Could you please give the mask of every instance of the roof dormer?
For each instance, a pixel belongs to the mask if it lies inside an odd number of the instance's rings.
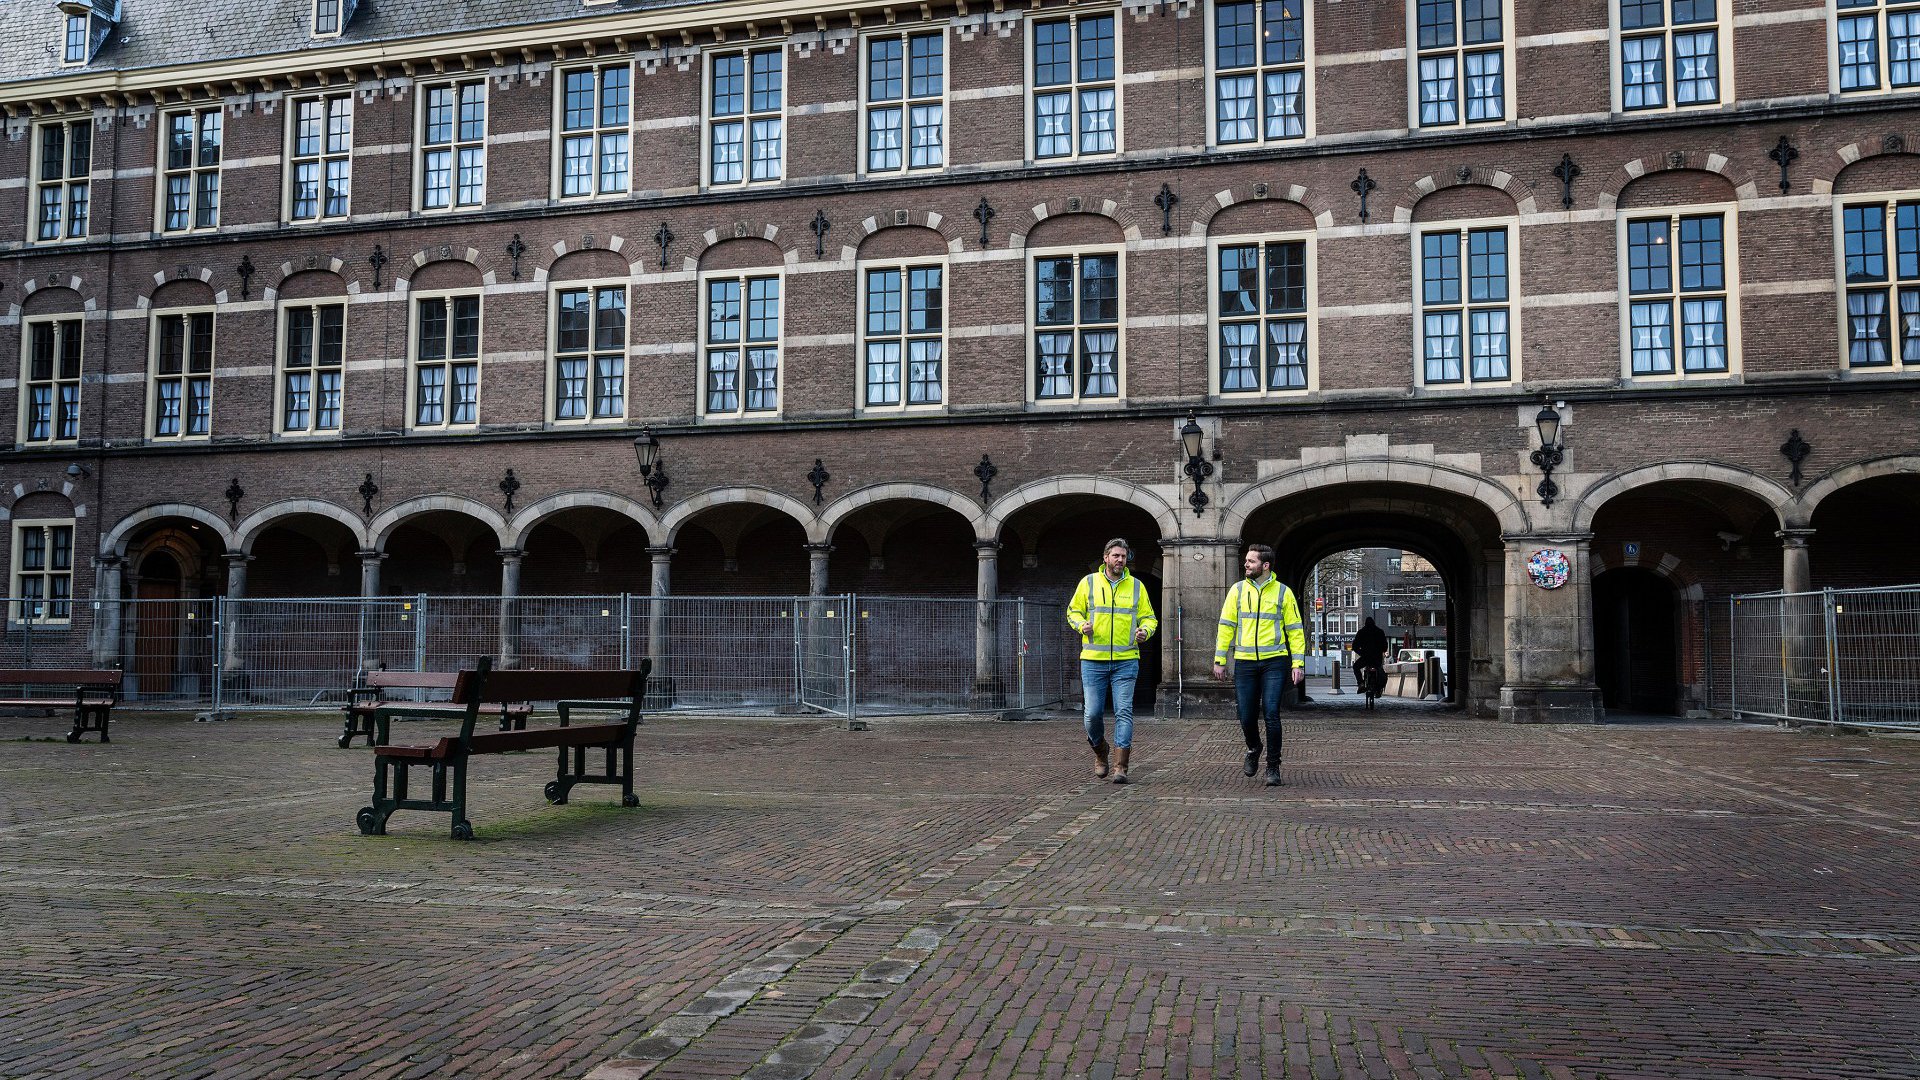
[[[313,6],[312,37],[338,37],[354,16],[357,6],[357,0],[312,0]]]
[[[120,19],[120,0],[59,0],[57,6],[63,20],[61,61],[63,66],[82,66],[90,63]]]

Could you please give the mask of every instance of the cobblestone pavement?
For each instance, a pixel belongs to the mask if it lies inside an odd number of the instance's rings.
[[[862,733],[815,721],[662,719],[640,731],[641,809],[623,811],[609,788],[580,788],[569,807],[544,805],[545,753],[488,758],[475,765],[472,844],[449,841],[446,817],[400,812],[386,837],[360,837],[351,822],[371,787],[367,751],[335,749],[331,720],[280,716],[207,724],[135,715],[115,722],[112,745],[66,745],[58,718],[0,717],[0,1077],[540,1077],[797,1080],[807,1077],[1920,1077],[1920,743],[1721,724],[1511,728],[1418,709],[1376,715],[1320,707],[1290,723],[1286,788],[1243,779],[1234,725],[1143,720],[1131,786],[1094,783],[1074,722],[881,721]]]

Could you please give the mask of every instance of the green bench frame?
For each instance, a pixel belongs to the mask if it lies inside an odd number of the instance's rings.
[[[437,710],[432,715],[445,718],[460,718],[466,710],[452,701],[401,700],[389,695],[388,691],[456,691],[461,672],[419,672],[378,670],[360,672],[348,694],[348,703],[343,707],[344,723],[336,744],[343,749],[349,748],[357,736],[365,734],[368,747],[376,744],[376,714],[381,708],[404,705]],[[501,731],[525,727],[531,706],[518,701],[484,709],[487,714],[499,713]]]
[[[66,736],[67,743],[77,743],[85,731],[97,732],[102,743],[110,742],[109,729],[110,711],[121,699],[123,673],[116,669],[0,669],[0,686],[18,686],[22,692],[19,697],[0,698],[0,707],[17,708],[74,709],[74,725]],[[70,693],[32,696],[25,691],[32,686],[66,687]]]

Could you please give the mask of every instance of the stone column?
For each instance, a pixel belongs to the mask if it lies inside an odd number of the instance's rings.
[[[378,661],[377,621],[371,608],[377,606],[364,602],[380,596],[380,582],[381,562],[386,558],[386,554],[373,550],[355,552],[361,561],[360,590],[359,594],[363,601],[360,608],[359,660],[358,665],[361,671],[371,670]],[[415,615],[424,618],[424,611]]]
[[[977,541],[974,545],[977,555],[975,670],[972,698],[975,707],[997,709],[1005,706],[1006,685],[999,671],[999,619],[997,562],[1000,545],[997,541]]]
[[[809,557],[809,595],[822,596],[827,594],[829,586],[829,557],[834,548],[832,544],[805,544]]]
[[[657,703],[650,707],[659,708],[671,705],[674,695],[673,684],[666,665],[665,627],[667,603],[662,599],[671,595],[671,559],[675,549],[670,546],[649,546],[647,551],[651,559],[651,585],[647,624],[647,655],[652,665],[649,681],[649,698]]]
[[[230,602],[223,605],[222,677],[223,693],[245,696],[248,686],[248,679],[240,645],[242,625],[239,602],[247,598],[247,565],[254,557],[244,553],[228,553],[223,556],[227,564],[227,584],[225,599]]]
[[[499,669],[510,669],[518,666],[519,628],[517,622],[518,597],[520,590],[520,572],[524,551],[516,548],[504,548],[497,551],[501,561],[501,590],[497,658],[495,666]]]
[[[94,599],[98,604],[99,613],[93,629],[94,663],[95,668],[122,667],[122,655],[120,648],[122,633],[122,599],[124,559],[120,556],[103,554],[95,559],[98,572]]]
[[[1779,533],[1783,547],[1783,591],[1789,593],[1803,593],[1812,591],[1809,549],[1809,541],[1816,531],[1810,528],[1787,528]]]
[[[1782,706],[1785,711],[1807,712],[1814,703],[1827,703],[1827,712],[1831,713],[1830,686],[1826,671],[1827,631],[1826,596],[1813,592],[1808,544],[1815,531],[1810,528],[1789,528],[1780,531],[1783,559],[1783,592],[1787,594],[1781,601],[1783,646],[1785,651],[1787,698],[1792,704]]]
[[[376,597],[380,595],[381,583],[381,564],[387,557],[383,552],[370,550],[364,550],[356,553],[361,561],[360,590],[359,595],[364,598]]]
[[[1237,538],[1162,538],[1163,576],[1157,640],[1162,651],[1163,666],[1157,711],[1161,716],[1229,718],[1235,715],[1232,683],[1213,680],[1211,669],[1218,616],[1229,583],[1236,578],[1241,545]]]
[[[1499,716],[1504,721],[1518,723],[1593,723],[1604,718],[1595,673],[1591,592],[1590,533],[1571,534],[1522,534],[1505,536],[1505,681],[1500,690]],[[1544,549],[1559,550],[1570,563],[1568,580],[1559,588],[1547,589],[1532,583],[1526,568],[1533,553]]]
[[[821,598],[808,603],[802,651],[803,670],[799,675],[808,701],[838,700],[841,695],[838,687],[845,685],[840,668],[845,658],[840,654],[838,635],[846,631],[828,618],[829,605]],[[809,596],[825,598],[829,585],[829,560],[832,544],[805,544],[809,559]]]

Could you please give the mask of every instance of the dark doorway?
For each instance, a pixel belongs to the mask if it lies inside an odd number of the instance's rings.
[[[138,692],[141,696],[163,696],[173,692],[181,651],[185,605],[181,603],[182,586],[180,565],[170,554],[157,552],[146,557],[140,564],[136,597],[141,603],[136,604],[134,673]]]
[[[1592,590],[1595,624],[1596,673],[1606,710],[1665,715],[1677,715],[1681,693],[1678,676],[1677,635],[1678,606],[1676,592],[1668,581],[1651,571],[1633,566],[1606,571],[1594,580]]]

